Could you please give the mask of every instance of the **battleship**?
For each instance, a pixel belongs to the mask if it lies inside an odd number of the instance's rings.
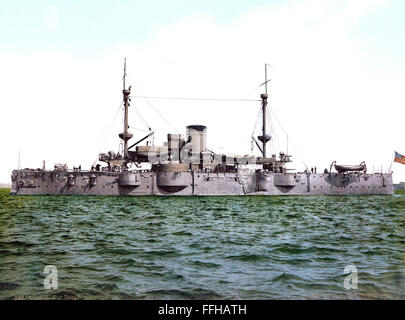
[[[291,160],[292,156],[284,152],[268,155],[266,146],[273,137],[267,132],[266,113],[268,108],[267,73],[266,68],[265,92],[260,95],[262,128],[258,136],[252,136],[252,141],[259,152],[260,156],[251,155],[239,156],[215,153],[207,148],[207,125],[195,124],[186,126],[186,134],[174,133],[167,134],[167,140],[161,147],[148,142],[140,144],[153,135],[153,131],[133,144],[129,143],[133,136],[129,131],[128,109],[131,105],[131,86],[126,87],[126,63],[125,61],[122,93],[124,117],[123,131],[119,135],[122,145],[121,151],[116,152],[99,153],[98,163],[93,165],[90,170],[83,170],[79,167],[71,169],[65,164],[56,164],[52,170],[46,170],[45,165],[40,169],[23,169],[13,170],[11,178],[12,182],[10,195],[98,195],[121,196],[172,196],[257,195],[278,196],[285,195],[302,196],[331,195],[393,195],[392,173],[368,173],[366,164],[362,162],[358,165],[343,165],[332,162],[329,169],[325,169],[322,173],[307,169],[302,172],[292,172],[286,166]]]

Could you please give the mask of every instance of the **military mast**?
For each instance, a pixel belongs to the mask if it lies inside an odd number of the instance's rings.
[[[132,134],[128,132],[128,114],[129,100],[130,102],[129,96],[131,92],[131,85],[127,90],[126,87],[126,82],[125,84],[126,76],[126,59],[125,57],[124,63],[124,67],[123,86],[123,91],[124,113],[124,132],[119,134],[119,137],[123,140],[124,144],[124,159],[128,159],[128,140],[130,140],[133,136]]]
[[[266,134],[266,112],[268,95],[267,92],[267,83],[271,80],[267,80],[267,68],[268,64],[266,62],[265,67],[265,82],[263,83],[265,86],[265,93],[260,96],[262,100],[262,135],[258,136],[258,138],[262,143],[262,154],[263,158],[266,158],[266,144],[270,139],[271,141],[271,136]]]

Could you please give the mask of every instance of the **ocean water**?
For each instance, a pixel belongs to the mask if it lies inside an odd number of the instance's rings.
[[[405,195],[384,196],[314,197],[268,197],[260,196],[238,197],[70,197],[60,196],[12,197],[4,189],[0,193],[0,299],[271,299],[405,299]],[[44,289],[44,267],[51,264],[57,268],[57,289]],[[343,282],[348,275],[344,267],[354,265],[357,271],[357,289],[346,289]]]

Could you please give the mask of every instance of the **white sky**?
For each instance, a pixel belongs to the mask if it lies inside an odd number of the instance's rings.
[[[355,33],[360,19],[388,5],[387,1],[295,1],[280,5],[270,5],[247,11],[231,21],[221,22],[207,14],[196,14],[156,29],[148,39],[113,46],[94,55],[82,55],[67,51],[38,49],[34,52],[0,52],[0,102],[1,110],[0,127],[2,156],[0,171],[0,182],[9,182],[12,169],[17,167],[19,149],[22,167],[41,167],[42,160],[46,160],[48,169],[58,162],[67,163],[69,167],[81,165],[83,169],[90,167],[100,151],[118,150],[118,134],[121,130],[120,115],[100,150],[102,137],[110,126],[121,101],[123,57],[127,57],[128,84],[132,86],[133,95],[167,96],[178,97],[259,98],[262,89],[253,92],[264,79],[264,62],[270,63],[274,67],[269,69],[271,79],[269,104],[288,133],[290,142],[289,151],[295,161],[289,167],[303,170],[302,158],[309,167],[316,166],[319,173],[335,159],[339,163],[357,164],[365,160],[371,172],[389,169],[395,150],[405,155],[405,141],[403,131],[405,98],[404,94],[405,76],[403,65],[399,69],[395,54],[382,53],[368,44],[373,34]],[[147,129],[133,109],[137,109],[156,133],[155,143],[163,142],[168,132],[185,134],[186,124],[203,124],[208,126],[208,148],[217,152],[250,154],[250,138],[261,103],[252,103],[149,100],[176,129],[171,128],[144,100],[134,100],[130,112],[130,126],[141,129]],[[405,181],[405,166],[393,163],[394,182]],[[59,14],[44,24],[44,28],[57,28]],[[277,138],[281,147],[286,145],[285,134],[278,130]],[[135,141],[143,136],[142,131],[133,131]]]

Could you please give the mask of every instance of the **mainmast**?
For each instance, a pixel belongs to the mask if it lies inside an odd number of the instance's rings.
[[[129,100],[130,102],[129,96],[131,92],[131,85],[127,90],[126,87],[126,82],[125,84],[126,76],[126,59],[125,57],[124,63],[124,67],[123,86],[123,91],[124,113],[124,132],[119,134],[119,136],[124,142],[124,158],[128,160],[128,140],[130,140],[133,136],[132,134],[128,132],[128,114]]]
[[[260,96],[262,100],[262,135],[258,136],[258,138],[262,143],[262,154],[263,158],[266,158],[266,144],[270,139],[271,141],[271,136],[266,134],[266,117],[267,101],[268,97],[267,90],[267,83],[271,80],[267,80],[267,68],[268,64],[265,64],[265,83],[264,81],[265,87],[265,93]]]

